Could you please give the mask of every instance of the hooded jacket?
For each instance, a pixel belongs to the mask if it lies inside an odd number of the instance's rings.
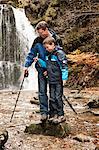
[[[61,81],[63,80],[67,80],[68,78],[68,70],[67,63],[67,59],[65,54],[60,47],[56,47],[54,51],[53,52],[48,54],[46,57],[46,62],[42,61],[44,60],[39,59],[38,61],[40,65],[44,68],[46,68],[46,69],[48,73],[48,77],[49,83],[54,84],[63,82]]]

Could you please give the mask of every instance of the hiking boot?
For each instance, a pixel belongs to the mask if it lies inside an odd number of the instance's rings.
[[[59,117],[55,119],[54,118],[53,123],[58,124],[66,121],[66,118],[63,116],[57,116]]]
[[[53,122],[53,120],[57,119],[58,115],[56,114],[54,115],[52,116],[54,117],[50,117],[48,121],[51,122]]]
[[[43,122],[47,120],[48,116],[46,114],[42,114],[41,117],[41,119],[39,119]]]

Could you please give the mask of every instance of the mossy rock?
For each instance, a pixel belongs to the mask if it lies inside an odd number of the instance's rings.
[[[46,12],[45,17],[50,17],[55,18],[57,15],[57,10],[56,12],[55,8],[51,7],[49,7]]]
[[[51,1],[51,4],[50,4],[52,7],[59,6],[60,2],[59,0],[55,0]]]
[[[6,131],[7,130],[0,127],[0,149],[5,146],[3,145],[7,142],[8,138],[8,132]]]
[[[35,123],[28,126],[26,126],[25,133],[34,134],[40,134],[44,135],[48,136],[46,135],[50,136],[61,137],[59,138],[66,137],[68,135],[69,135],[71,129],[69,125],[70,124],[64,123],[66,122],[58,124],[53,124],[48,122],[44,123],[38,122],[40,123]]]

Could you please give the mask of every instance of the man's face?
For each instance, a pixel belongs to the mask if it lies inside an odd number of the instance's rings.
[[[53,43],[49,44],[44,44],[44,46],[48,52],[52,52],[55,48],[55,44]]]
[[[45,38],[49,36],[49,32],[47,28],[45,30],[41,29],[37,30],[37,31],[40,37],[41,36],[43,38]]]

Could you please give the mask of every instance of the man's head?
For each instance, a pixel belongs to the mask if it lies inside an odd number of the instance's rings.
[[[49,36],[48,24],[44,21],[42,21],[38,23],[35,28],[35,32],[36,30],[39,35],[40,36],[45,39],[45,38]]]
[[[55,48],[56,42],[54,38],[50,36],[49,36],[46,38],[45,39],[43,42],[44,46],[45,47],[47,51],[52,52]]]

